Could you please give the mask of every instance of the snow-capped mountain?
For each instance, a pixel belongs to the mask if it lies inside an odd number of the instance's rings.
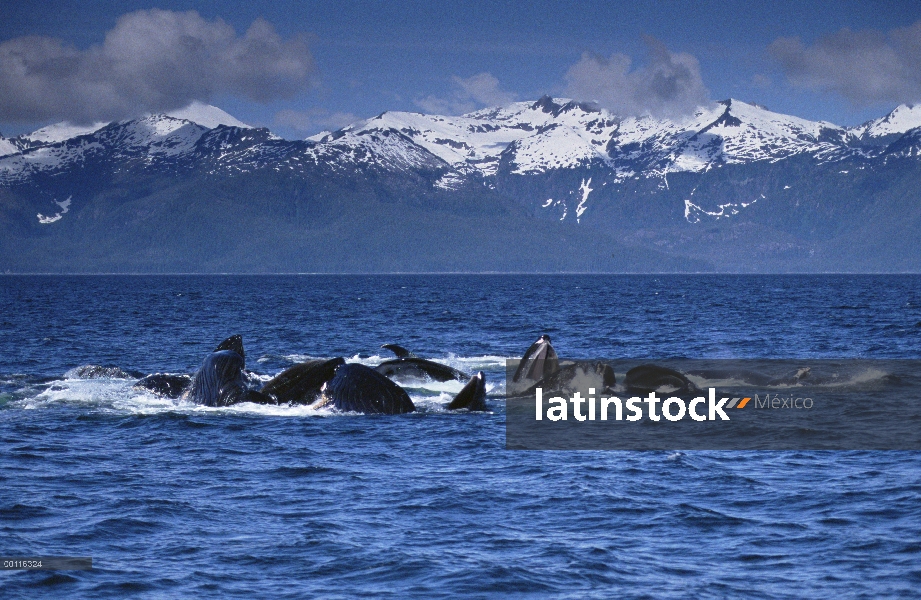
[[[622,119],[603,110],[569,100],[545,97],[536,102],[519,102],[506,107],[483,110],[457,117],[391,112],[345,127],[344,132],[397,130],[454,167],[474,169],[487,176],[495,174],[502,158],[507,159],[514,173],[523,174],[602,163],[627,177],[640,170],[651,169],[658,175],[681,171],[701,172],[715,163],[743,163],[762,160],[776,160],[804,153],[820,154],[837,150],[846,144],[847,130],[827,122],[813,122],[772,112],[760,106],[729,99],[704,108],[682,121],[644,117]],[[320,139],[331,139],[336,133]]]
[[[212,129],[221,125],[244,128],[251,127],[217,107],[199,102],[194,101],[184,108],[152,116],[159,117],[164,116],[191,122],[208,129]],[[110,124],[106,122],[99,122],[83,125],[62,121],[41,128],[31,133],[19,136],[20,139],[33,145],[47,145],[65,141],[80,136],[92,134]],[[0,155],[2,155],[2,145],[0,145]]]
[[[67,121],[62,121],[41,128],[29,134],[21,136],[22,139],[39,144],[52,144],[70,139],[78,136],[90,134],[106,126],[107,122],[98,122],[88,125],[75,125]]]
[[[880,144],[893,141],[910,130],[921,127],[921,105],[908,105],[902,104],[883,117],[868,122],[847,130],[859,140]]]
[[[166,116],[189,121],[209,129],[215,128],[221,125],[232,127],[247,128],[251,128],[251,126],[244,123],[226,112],[220,108],[197,101],[193,101],[191,104],[184,108],[167,112]]]
[[[536,101],[515,103],[454,117],[391,111],[300,142],[281,139],[266,129],[249,127],[218,108],[196,103],[182,111],[84,128],[59,123],[13,139],[0,139],[0,225],[13,241],[60,239],[62,245],[91,234],[105,240],[127,227],[136,240],[148,239],[147,253],[127,261],[152,261],[164,239],[205,239],[231,226],[237,236],[224,242],[236,248],[251,236],[246,223],[271,223],[252,256],[272,256],[295,269],[305,265],[284,262],[308,230],[317,232],[300,257],[331,257],[358,270],[393,253],[393,239],[402,239],[401,251],[414,249],[407,259],[430,270],[467,268],[453,253],[466,252],[478,257],[480,267],[518,270],[518,261],[535,266],[544,259],[525,253],[536,229],[545,238],[564,234],[557,249],[576,267],[586,257],[563,240],[582,240],[602,256],[617,256],[619,268],[657,269],[662,265],[693,265],[697,268],[777,268],[793,259],[806,268],[841,267],[842,260],[893,260],[921,267],[921,258],[911,245],[921,232],[921,110],[902,105],[883,118],[849,129],[772,112],[758,105],[731,99],[703,107],[682,119],[624,118],[589,104],[545,96]],[[874,253],[853,244],[855,239],[886,240]],[[348,243],[364,249],[364,258],[355,264]],[[612,269],[610,261],[597,258],[592,269]],[[0,262],[17,250],[0,245]],[[744,236],[755,236],[749,244],[737,245]],[[116,251],[134,251],[133,241]],[[213,268],[229,268],[217,258]],[[211,215],[207,207],[226,207]]]
[[[606,182],[622,182],[630,178],[651,179],[662,183],[670,173],[702,173],[716,166],[781,160],[807,154],[819,161],[839,161],[861,153],[867,156],[866,140],[907,133],[916,118],[921,127],[921,109],[902,106],[886,117],[851,130],[826,122],[814,122],[772,112],[758,105],[732,100],[715,103],[682,120],[639,117],[622,118],[588,104],[546,97],[534,102],[520,102],[454,117],[390,111],[305,142],[286,142],[265,133],[246,135],[241,132],[226,138],[212,160],[248,170],[275,167],[299,171],[303,165],[324,163],[334,170],[342,165],[375,164],[383,169],[442,168],[449,188],[471,177],[494,178],[503,174],[528,175],[584,168],[600,168],[607,172]],[[256,131],[216,107],[195,103],[180,111],[96,127],[76,127],[63,123],[45,127],[19,140],[0,140],[0,150],[7,156],[0,164],[0,174],[8,180],[40,170],[51,170],[81,163],[87,152],[102,151],[112,159],[144,156],[148,164],[189,155],[190,160],[203,158],[198,143],[207,131],[221,127]],[[268,145],[256,149],[251,142],[258,138]],[[853,142],[856,138],[863,142],[860,149]],[[212,169],[221,167],[210,159]]]

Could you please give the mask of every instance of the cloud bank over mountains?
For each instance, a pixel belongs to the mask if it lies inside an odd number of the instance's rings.
[[[779,62],[790,82],[797,86],[821,92],[833,92],[859,105],[867,105],[880,102],[897,103],[913,103],[921,101],[921,21],[910,26],[894,29],[886,33],[871,29],[855,31],[845,29],[820,38],[811,45],[805,45],[800,38],[779,38],[769,48],[770,54]]]
[[[452,77],[453,90],[449,97],[443,98],[432,95],[416,100],[415,104],[427,113],[454,115],[470,112],[482,106],[489,106],[504,105],[515,101],[516,95],[501,88],[499,80],[489,72],[483,72],[467,78],[462,78],[456,75]]]
[[[647,114],[657,117],[675,117],[692,113],[696,108],[710,101],[710,95],[702,79],[698,60],[688,53],[673,53],[662,43],[648,36],[646,40],[649,50],[648,66],[632,68],[632,59],[624,54],[616,53],[608,57],[586,52],[579,61],[569,69],[566,75],[567,85],[567,95],[579,100],[595,102],[602,107],[622,116],[639,116]]]
[[[0,40],[0,126],[62,121],[78,126],[176,110],[197,101],[209,104],[229,97],[262,105],[263,116],[250,116],[258,124],[274,124],[294,136],[339,128],[367,116],[365,104],[323,103],[322,94],[304,94],[319,89],[319,72],[306,35],[281,36],[269,21],[258,17],[242,32],[221,18],[203,18],[199,13],[152,9],[123,14],[97,44],[80,49],[57,37],[29,36]],[[471,68],[469,76],[444,74],[437,89],[378,89],[427,113],[455,115],[549,93],[595,104],[623,117],[681,118],[714,101],[696,55],[673,50],[660,40],[646,36],[646,56],[631,56],[622,52],[572,54],[547,76],[545,88],[527,89],[514,71],[499,72],[491,63]],[[921,103],[921,20],[909,26],[891,29],[843,29],[808,41],[798,37],[765,38],[752,54],[755,72],[739,85],[768,95],[807,90],[865,107],[880,104]],[[374,111],[394,108],[377,99]],[[331,68],[326,75],[334,79],[343,71]],[[352,96],[372,97],[372,91]]]
[[[76,123],[118,119],[137,115],[141,111],[167,111],[185,106],[194,100],[207,101],[219,94],[230,94],[261,103],[292,97],[312,84],[315,63],[304,37],[282,38],[268,22],[257,18],[242,36],[221,19],[207,20],[194,11],[178,12],[153,9],[124,14],[106,34],[103,43],[83,50],[68,45],[56,38],[36,36],[22,37],[0,42],[0,121],[15,122],[64,119]]]

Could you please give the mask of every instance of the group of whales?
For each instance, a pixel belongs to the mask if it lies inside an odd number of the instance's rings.
[[[222,342],[206,358],[194,376],[156,373],[140,379],[134,386],[174,399],[182,399],[206,406],[219,407],[245,402],[264,404],[295,404],[334,408],[339,411],[372,414],[400,414],[414,412],[416,408],[406,391],[391,379],[413,378],[440,381],[468,381],[463,388],[447,406],[449,410],[487,411],[485,381],[482,371],[470,376],[446,365],[418,357],[401,346],[390,344],[382,345],[397,356],[372,368],[358,363],[348,363],[342,358],[308,360],[290,367],[262,385],[245,368],[245,353],[241,335],[233,335]],[[599,361],[574,360],[560,361],[548,335],[542,335],[527,350],[519,362],[507,390],[508,396],[531,395],[539,387],[548,390],[587,389],[591,385],[600,393],[613,393],[616,382],[614,370],[609,364]],[[643,364],[626,371],[622,385],[628,393],[640,395],[663,391],[679,396],[697,395],[703,393],[688,377],[693,374],[706,379],[735,379],[755,385],[783,385],[796,384],[809,375],[809,368],[799,369],[790,377],[772,378],[750,371],[697,371],[685,373],[662,365]]]
[[[601,361],[572,360],[561,361],[553,347],[549,336],[543,334],[526,352],[518,364],[507,391],[509,396],[531,396],[537,388],[556,391],[585,391],[592,387],[599,393],[613,393],[616,379],[613,367]],[[813,384],[820,384],[826,380],[812,376],[810,367],[796,368],[793,373],[780,377],[773,377],[737,366],[727,369],[695,369],[684,372],[665,366],[653,364],[642,364],[627,370],[622,383],[625,392],[632,395],[647,395],[654,392],[664,392],[681,398],[702,395],[702,390],[688,377],[693,376],[706,380],[731,380],[748,385],[771,387],[797,385],[808,381]]]
[[[193,376],[156,373],[140,379],[134,386],[174,399],[182,399],[205,406],[220,407],[246,402],[262,404],[302,404],[316,408],[329,407],[339,411],[372,414],[400,414],[414,412],[416,408],[406,391],[389,377],[425,377],[438,381],[469,380],[446,408],[450,410],[487,411],[484,374],[479,372],[471,377],[462,372],[442,364],[417,357],[402,347],[391,344],[381,346],[394,352],[398,358],[385,361],[374,368],[355,363],[346,363],[343,358],[309,360],[290,367],[262,385],[245,368],[245,353],[241,335],[233,335],[222,342],[204,360],[201,366]]]

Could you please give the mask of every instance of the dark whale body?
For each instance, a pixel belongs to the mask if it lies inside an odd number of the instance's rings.
[[[221,342],[215,349],[215,352],[226,350],[231,350],[235,352],[245,359],[245,353],[241,334],[237,334],[229,337]]]
[[[455,397],[447,408],[450,410],[456,410],[465,409],[471,411],[488,411],[486,403],[485,377],[482,371],[474,375],[471,379]]]
[[[330,360],[312,360],[292,366],[281,373],[265,384],[259,392],[273,398],[278,404],[311,404],[319,399],[323,385],[333,378],[337,367],[345,364],[344,358],[335,358]]]
[[[388,377],[405,378],[430,379],[441,382],[455,380],[462,381],[469,378],[467,374],[446,365],[415,357],[399,358],[386,361],[374,368],[377,372]]]
[[[340,411],[374,414],[401,414],[416,411],[415,407],[405,390],[376,370],[360,364],[346,364],[343,358],[307,361],[288,368],[257,390],[253,389],[253,381],[245,370],[245,355],[241,336],[233,336],[223,341],[204,361],[193,377],[158,373],[149,375],[134,385],[173,398],[182,398],[205,406],[222,407],[244,402],[267,404],[307,404],[317,407],[330,406]],[[448,408],[485,412],[485,381],[482,373],[477,373],[454,399]],[[415,357],[399,346],[394,350],[403,356],[397,360],[409,365],[423,363],[420,372],[434,379],[440,373],[449,372],[450,376],[438,381],[458,378],[464,374],[449,367]],[[437,369],[424,364],[436,365]]]
[[[65,376],[81,379],[131,379],[140,375],[137,373],[130,373],[118,367],[109,367],[97,365],[83,365],[67,372]]]
[[[398,358],[385,361],[375,367],[376,371],[388,377],[395,378],[404,378],[427,379],[442,382],[454,380],[463,381],[471,378],[467,374],[446,365],[418,357],[406,349],[395,344],[385,344],[380,347],[391,350]]]
[[[177,374],[156,373],[144,377],[134,384],[134,388],[145,389],[165,397],[178,400],[191,384],[192,379],[189,375]]]
[[[234,335],[221,342],[214,351],[205,358],[202,365],[193,377],[189,386],[182,396],[186,400],[207,406],[220,407],[242,402],[275,403],[272,398],[250,388],[249,378],[245,371],[245,355],[241,335]]]
[[[373,369],[357,363],[349,363],[338,366],[335,370],[335,375],[325,384],[321,401],[323,405],[332,406],[341,411],[374,414],[401,414],[415,411],[415,406],[404,390],[385,376]]]
[[[220,350],[212,353],[206,357],[202,365],[193,378],[190,386],[183,396],[189,401],[207,406],[218,407],[227,406],[242,402],[273,403],[272,399],[257,391],[249,389],[244,371],[245,362],[242,356],[233,350]]]
[[[629,393],[643,395],[660,391],[678,396],[695,395],[704,393],[695,384],[688,379],[686,375],[674,369],[653,364],[644,364],[631,369],[625,374],[624,385]]]

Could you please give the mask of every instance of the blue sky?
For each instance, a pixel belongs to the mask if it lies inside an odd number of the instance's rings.
[[[646,104],[659,112],[678,111],[701,99],[738,98],[801,117],[852,125],[883,114],[901,102],[921,101],[921,24],[921,2],[566,2],[501,2],[482,2],[258,2],[5,2],[0,9],[0,131],[8,137],[57,120],[109,120],[135,110],[154,110],[199,96],[251,124],[264,126],[293,139],[389,110],[460,112],[496,101],[535,99],[544,93],[610,102],[609,108],[641,112]],[[132,12],[153,9],[176,12],[197,11],[199,17],[157,20],[200,33],[206,58],[177,54],[170,63],[157,63],[165,53],[141,38],[158,35],[160,25],[144,28],[151,14]],[[248,62],[222,63],[206,73],[214,52],[245,53]],[[23,79],[22,65],[40,65],[44,79]],[[656,88],[664,72],[668,84],[677,82],[677,92]],[[135,51],[150,53],[142,62],[125,55]],[[253,36],[245,33],[257,22]],[[13,63],[25,54],[26,63]]]

